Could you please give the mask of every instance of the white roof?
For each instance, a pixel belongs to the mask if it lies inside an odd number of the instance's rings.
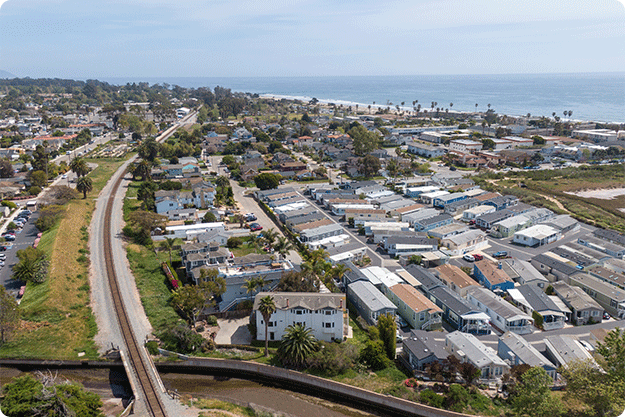
[[[275,213],[279,214],[291,211],[300,210],[310,205],[306,202],[297,202],[295,203],[287,204],[285,205],[276,207],[273,209]]]
[[[385,268],[376,266],[372,266],[361,270],[361,271],[374,285],[379,284],[384,284],[388,288],[389,288],[396,284],[405,283],[405,281],[396,274],[392,272]]]
[[[508,289],[507,291],[514,301],[522,305],[531,310],[533,310],[530,304],[529,303],[518,289],[514,288],[512,289]]]
[[[550,226],[539,224],[517,232],[516,231],[515,235],[520,235],[527,236],[531,238],[539,239],[543,239],[558,233],[558,230]]]
[[[490,205],[481,205],[465,210],[465,213],[478,214],[480,214],[497,211],[495,207]]]
[[[189,231],[206,229],[210,229],[223,228],[225,223],[221,222],[213,222],[211,223],[204,223],[188,225],[184,225],[170,226],[166,227],[166,231]]]
[[[450,192],[442,190],[438,191],[437,191],[426,193],[422,193],[420,197],[433,198],[439,197],[450,194]]]

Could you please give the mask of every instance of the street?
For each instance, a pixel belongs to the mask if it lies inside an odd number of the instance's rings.
[[[19,261],[15,253],[19,250],[24,249],[32,245],[39,232],[34,223],[40,214],[35,210],[22,230],[16,232],[16,239],[13,243],[12,247],[0,253],[5,253],[6,258],[4,266],[0,267],[0,285],[3,285],[9,293],[16,297],[19,290],[22,285],[26,284],[12,279],[12,267]],[[21,208],[16,211],[16,214],[20,212]]]

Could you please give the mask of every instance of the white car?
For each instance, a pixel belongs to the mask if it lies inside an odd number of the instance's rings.
[[[475,260],[474,256],[470,254],[465,254],[463,257],[464,260],[470,262],[474,262]]]
[[[67,174],[63,174],[62,177],[62,179],[67,179]]]

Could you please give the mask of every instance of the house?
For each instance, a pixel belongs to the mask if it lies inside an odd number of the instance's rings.
[[[484,201],[483,204],[487,205],[491,205],[496,208],[497,211],[502,210],[515,205],[519,203],[518,197],[511,195],[506,195],[502,196],[495,197],[489,200]]]
[[[245,256],[233,259],[225,266],[221,266],[217,267],[218,273],[226,282],[226,290],[221,296],[221,301],[218,302],[218,311],[227,311],[233,308],[241,302],[253,299],[252,295],[247,292],[244,287],[246,281],[253,277],[262,277],[267,284],[263,287],[270,289],[276,286],[284,273],[294,269],[290,261],[286,260],[277,261],[272,259],[269,255],[250,254]],[[192,270],[192,278],[196,283],[200,280],[201,267]]]
[[[548,252],[546,253],[541,253],[530,260],[531,264],[540,272],[548,278],[550,282],[559,281],[568,281],[569,276],[579,272],[579,270],[560,259],[557,255]]]
[[[607,129],[588,129],[586,130],[573,130],[572,135],[573,138],[577,138],[589,140],[595,143],[606,142],[614,142],[618,140],[624,136],[624,132],[618,132],[613,130]]]
[[[437,191],[440,191],[440,187],[436,186],[420,186],[418,187],[412,187],[406,188],[405,193],[404,193],[407,197],[414,198],[418,198],[421,194],[425,193],[429,193]]]
[[[445,340],[442,334],[440,338],[435,337],[434,333],[421,330],[411,330],[410,334],[402,342],[402,349],[401,353],[398,357],[408,369],[415,371],[425,371],[427,366],[435,361],[441,363],[447,358],[449,354],[445,349]]]
[[[354,221],[354,225],[359,226],[363,225],[367,221],[384,221],[386,218],[386,211],[373,208],[374,209],[368,209],[360,206],[355,208],[348,208],[343,210],[345,219],[348,220],[353,217]]]
[[[464,221],[468,221],[475,220],[477,217],[495,212],[496,208],[491,205],[478,205],[474,207],[464,210],[462,218]],[[479,201],[477,198],[475,200]]]
[[[317,221],[326,218],[323,214],[317,210],[317,211],[313,212],[303,216],[300,216],[288,219],[285,222],[286,227],[292,230],[294,228],[301,224],[305,224]]]
[[[393,231],[410,231],[410,224],[403,222],[374,222],[366,221],[363,226],[364,226],[366,236],[374,236],[378,233],[383,232],[390,232],[391,235]]]
[[[440,211],[432,208],[426,208],[415,212],[402,215],[402,222],[412,225],[416,222],[421,220],[429,218],[434,217],[440,214]]]
[[[515,232],[513,238],[513,242],[522,245],[532,247],[540,246],[554,242],[563,237],[559,230],[547,225],[539,224],[540,225],[535,225],[523,230]]]
[[[625,255],[625,246],[592,236],[586,236],[578,238],[578,243],[596,250],[607,254],[611,256],[619,259],[623,259]]]
[[[557,367],[552,363],[543,355],[530,343],[521,336],[513,332],[507,332],[498,338],[498,345],[497,352],[498,356],[508,362],[510,366],[523,365],[528,365],[532,367],[542,367],[551,378],[555,381],[557,377]]]
[[[312,214],[317,213],[322,214],[319,210],[309,204],[300,209],[285,211],[279,214],[278,218],[282,223],[286,223],[290,220]]]
[[[455,235],[461,234],[465,232],[469,231],[469,227],[464,224],[456,223],[451,223],[446,225],[435,228],[428,231],[428,235],[433,238],[440,239],[445,239]]]
[[[299,235],[298,239],[303,243],[311,243],[328,237],[335,236],[339,235],[344,233],[344,228],[340,225],[335,223],[328,225],[322,226],[312,229],[305,230]]]
[[[408,227],[404,230],[388,229],[382,226],[389,224],[395,224],[393,223],[381,223],[382,228],[372,228],[371,230],[373,233],[373,243],[378,244],[384,244],[385,240],[390,237],[412,237],[416,236],[421,237],[427,237],[426,233],[416,232]]]
[[[311,334],[318,340],[329,342],[334,340],[343,341],[347,336],[349,326],[345,294],[330,293],[260,292],[255,296],[253,309],[256,320],[256,340],[264,340],[267,335],[267,340],[281,340],[289,326],[299,324],[311,330]],[[272,297],[276,308],[275,312],[271,315],[268,321],[268,334],[265,335],[265,325],[263,316],[259,310],[262,298],[267,296]]]
[[[188,209],[181,209],[171,210],[164,213],[163,214],[168,217],[168,220],[173,221],[177,221],[181,220],[185,221],[189,220],[194,222],[198,221],[197,209],[193,208]]]
[[[444,213],[436,216],[419,220],[413,223],[413,227],[414,227],[416,231],[422,231],[426,232],[438,227],[453,223],[453,217],[448,214]]]
[[[477,286],[477,282],[474,280],[457,266],[450,264],[443,264],[435,267],[433,272],[444,285],[459,295],[464,298],[468,289],[474,286]]]
[[[432,199],[432,203],[433,207],[440,208],[444,209],[447,205],[456,202],[464,200],[468,197],[465,193],[461,193],[455,192],[457,193],[453,193],[439,196]]]
[[[367,250],[367,247],[359,241],[338,245],[334,246],[326,247],[326,251],[328,254],[328,258],[330,262],[334,265],[348,261],[359,261],[364,257]]]
[[[559,298],[571,311],[571,317],[567,317],[569,321],[577,325],[583,325],[589,323],[600,323],[602,320],[604,309],[591,297],[579,287],[573,287],[563,281],[558,281],[551,284],[555,293]]]
[[[510,371],[510,366],[496,354],[495,350],[487,346],[473,335],[456,331],[447,334],[445,344],[447,352],[454,355],[462,362],[466,362],[470,363],[480,370],[481,374],[479,380],[499,380]]]
[[[525,284],[508,291],[518,307],[522,310],[534,317],[534,312],[538,313],[543,318],[543,322],[542,326],[543,330],[553,330],[560,329],[564,327],[566,317],[552,299],[540,288],[535,285],[529,284]]]
[[[607,311],[612,316],[620,319],[625,317],[625,290],[606,282],[600,280],[587,273],[577,273],[570,276],[568,282],[571,285],[580,287]]]
[[[301,223],[297,225],[293,225],[291,229],[294,233],[300,234],[305,230],[311,229],[332,224],[335,224],[333,220],[326,217],[321,218],[321,219],[304,223]]]
[[[451,194],[449,191],[441,190],[439,191],[435,191],[427,193],[423,193],[419,195],[418,200],[422,203],[428,205],[432,205],[433,201],[437,198]]]
[[[544,289],[550,284],[546,277],[542,274],[529,262],[513,258],[507,258],[500,261],[503,271],[515,282],[521,285],[530,284],[534,285],[542,289]]]
[[[514,283],[506,273],[502,269],[500,263],[495,263],[487,259],[483,259],[474,263],[474,270],[473,272],[475,280],[481,283],[485,287],[492,291],[498,290],[505,291],[514,287]]]
[[[210,223],[203,223],[187,225],[167,226],[166,231],[169,236],[173,238],[181,238],[187,240],[191,240],[199,234],[211,231],[218,231],[223,232],[225,231],[225,227],[223,222],[212,222]]]
[[[488,245],[488,242],[486,238],[486,234],[480,230],[468,230],[468,231],[443,238],[441,241],[441,251],[449,255],[454,256],[473,251],[482,249]]]
[[[442,324],[442,310],[415,288],[410,285],[401,283],[390,287],[386,295],[397,307],[397,314],[404,318],[413,329],[432,330],[440,328]]]
[[[550,335],[545,338],[546,357],[552,361],[557,367],[567,367],[570,362],[577,361],[595,361],[589,351],[583,346],[579,342],[574,336],[564,335]]]
[[[474,152],[480,151],[483,146],[482,142],[466,139],[458,139],[449,141],[449,147],[450,151],[456,151],[469,153]]]
[[[408,143],[407,151],[410,153],[425,157],[426,158],[434,158],[442,156],[447,152],[446,148],[442,146],[434,146],[423,143],[415,142],[414,141]]]
[[[625,274],[620,273],[604,267],[600,265],[595,265],[588,268],[588,272],[594,277],[598,278],[600,280],[625,290]]]
[[[580,223],[569,215],[565,215],[557,215],[545,221],[543,223],[558,230],[562,234],[570,232],[577,232],[580,228]]]
[[[329,207],[333,215],[342,216],[346,215],[346,210],[356,209],[375,210],[377,207],[372,204],[365,204],[355,203],[357,204],[349,203],[332,203]]]
[[[625,235],[619,233],[613,230],[603,229],[596,229],[593,231],[593,235],[598,238],[612,242],[621,245],[625,245]]]
[[[496,223],[507,218],[511,217],[515,214],[508,209],[503,209],[497,211],[485,214],[480,215],[475,218],[475,222],[476,226],[481,228],[485,230],[490,230],[494,225]]]
[[[389,255],[394,256],[418,254],[422,252],[433,251],[438,248],[438,240],[416,236],[405,237],[403,236],[389,236],[384,239],[383,247]]]
[[[395,305],[370,282],[362,280],[351,283],[347,287],[347,299],[354,310],[370,325],[376,325],[379,317],[384,314],[390,314],[395,316],[397,309]]]
[[[202,266],[208,266],[213,265],[224,264],[233,256],[227,248],[218,246],[217,242],[213,244],[205,243],[208,248],[208,250],[196,253],[190,253],[185,256],[184,263],[186,272],[188,277],[192,277],[192,270]]]
[[[476,199],[472,197],[465,198],[466,199],[447,204],[445,205],[444,212],[455,216],[463,214],[466,210],[474,208],[480,205],[480,202]]]
[[[487,314],[490,318],[491,324],[503,332],[508,331],[512,331],[519,334],[528,334],[533,332],[533,319],[528,315],[492,292],[482,287],[475,287],[467,290],[467,300],[481,311]]]

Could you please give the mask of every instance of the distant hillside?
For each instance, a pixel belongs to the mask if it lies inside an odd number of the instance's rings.
[[[0,71],[0,79],[7,79],[12,78],[16,78],[18,77],[8,72],[1,70]]]

